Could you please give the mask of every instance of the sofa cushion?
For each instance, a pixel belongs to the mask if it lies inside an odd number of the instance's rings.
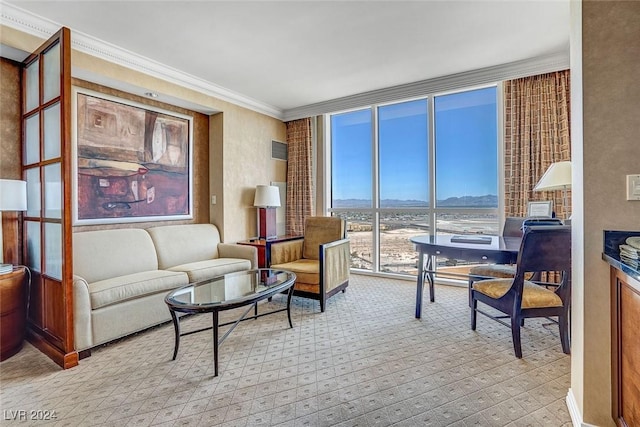
[[[142,229],[112,229],[73,233],[73,264],[74,274],[82,277],[89,283],[96,282],[116,277],[159,269],[156,251],[152,240],[147,232]]]
[[[170,271],[181,272],[185,272],[188,276],[191,283],[223,275],[229,273],[243,271],[251,269],[251,262],[245,259],[227,258],[217,258],[219,259],[214,259],[189,263],[176,266],[169,269]]]
[[[187,285],[189,282],[188,275],[183,272],[179,272],[159,270],[155,270],[138,273],[130,274],[95,282],[89,284],[89,292],[92,310],[125,301],[160,292],[167,292],[181,286]]]
[[[146,230],[151,237],[157,251],[158,263],[160,269],[168,269],[172,267],[194,262],[214,259],[219,257],[218,250],[218,245],[220,242],[220,236],[217,227],[212,224],[185,224],[179,225],[153,227]]]

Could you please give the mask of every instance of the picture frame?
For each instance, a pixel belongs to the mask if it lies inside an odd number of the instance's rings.
[[[527,205],[527,217],[532,218],[532,217],[539,218],[553,218],[553,201],[530,201]]]
[[[81,225],[193,219],[193,117],[79,87],[72,87],[72,107],[73,225]]]

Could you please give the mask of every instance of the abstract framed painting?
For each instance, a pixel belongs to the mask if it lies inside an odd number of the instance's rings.
[[[193,219],[192,171],[193,117],[85,89],[74,87],[72,106],[73,158],[74,172],[73,225]]]

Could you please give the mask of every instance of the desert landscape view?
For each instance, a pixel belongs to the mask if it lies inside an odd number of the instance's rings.
[[[418,256],[414,246],[409,239],[416,236],[429,234],[430,227],[427,215],[405,214],[385,214],[380,220],[380,271],[402,274],[417,275],[417,266]],[[360,213],[340,213],[339,216],[347,220],[348,234],[351,241],[351,262],[352,268],[371,270],[373,263],[373,235],[371,215]],[[498,234],[498,221],[496,215],[478,215],[440,214],[438,218],[437,229],[438,234],[481,234],[494,235]],[[438,259],[437,265],[441,270],[450,267],[469,265],[463,261],[456,260]]]

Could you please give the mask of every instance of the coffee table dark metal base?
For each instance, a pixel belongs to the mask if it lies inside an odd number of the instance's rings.
[[[176,359],[180,343],[180,337],[189,335],[213,329],[214,371],[214,376],[218,376],[219,347],[240,322],[253,319],[272,314],[287,311],[289,326],[293,329],[290,307],[296,275],[292,273],[284,272],[289,274],[289,279],[283,283],[273,287],[268,290],[252,294],[246,298],[222,302],[214,304],[192,305],[177,305],[172,299],[176,293],[183,289],[198,285],[197,283],[179,289],[169,294],[165,299],[173,321],[175,336],[174,352],[172,360]],[[212,312],[212,326],[186,332],[180,332],[180,317],[177,313],[193,314]],[[258,302],[272,298],[275,294],[287,292],[287,307],[258,314]],[[237,320],[220,324],[219,317],[220,312],[249,305]],[[232,325],[223,335],[219,338],[219,327]],[[269,269],[261,269],[256,272],[265,276],[273,274]],[[255,313],[251,316],[246,317],[253,308]]]

